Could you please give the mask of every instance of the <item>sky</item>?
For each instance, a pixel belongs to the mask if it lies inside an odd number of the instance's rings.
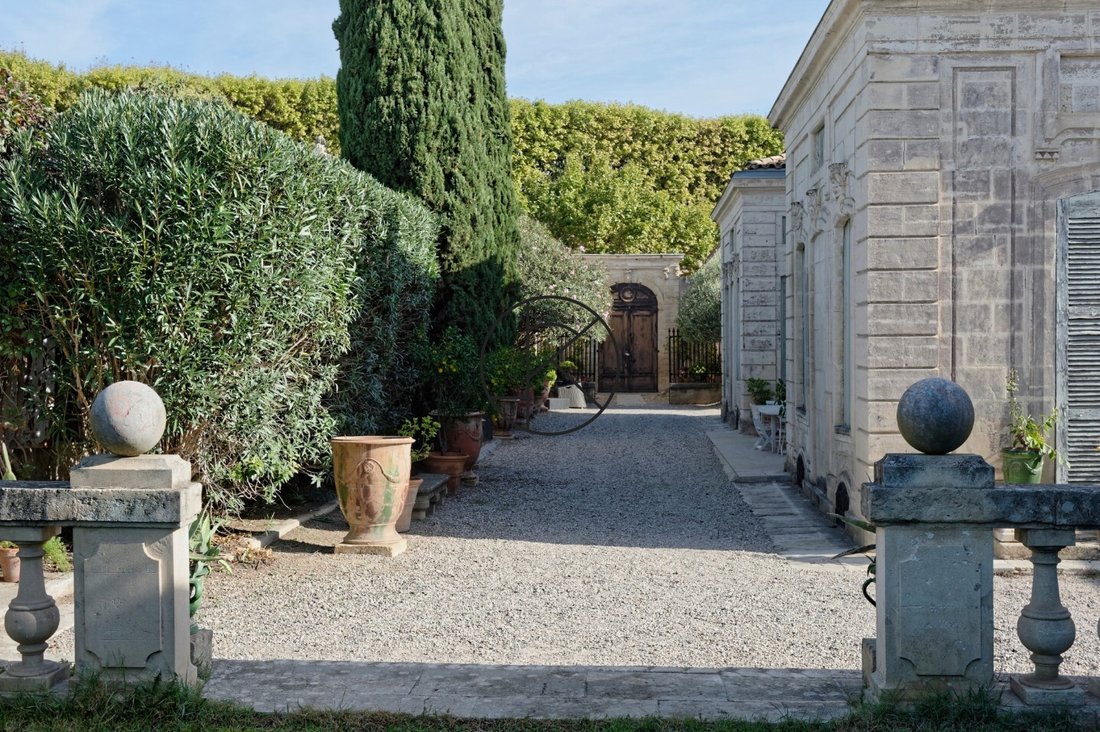
[[[768,112],[829,1],[825,0],[505,0],[504,28],[508,51],[506,72],[509,96],[558,102],[576,99],[633,103],[699,117]],[[269,78],[335,76],[340,60],[330,24],[340,9],[336,0],[0,0],[0,46],[79,71],[101,64],[167,65],[197,74],[255,74]]]

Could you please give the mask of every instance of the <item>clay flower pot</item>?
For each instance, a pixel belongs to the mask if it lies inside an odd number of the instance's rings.
[[[428,470],[433,473],[444,474],[448,476],[448,494],[453,496],[457,493],[460,479],[465,469],[464,466],[467,458],[465,454],[457,452],[440,453],[432,452],[425,461]]]
[[[355,436],[332,438],[334,476],[338,500],[342,512],[351,528],[342,542],[346,545],[382,546],[404,541],[397,533],[395,525],[405,505],[411,466],[412,437]]]
[[[15,583],[19,581],[21,561],[17,555],[18,551],[18,547],[9,547],[5,548],[0,548],[0,572],[2,572],[2,581],[5,582]]]
[[[463,416],[453,417],[446,419],[447,443],[450,451],[461,453],[467,456],[464,471],[470,471],[476,463],[481,451],[483,412],[471,412]]]
[[[516,421],[520,399],[513,397],[501,397],[496,400],[499,406],[499,414],[496,421],[497,430],[497,436],[505,439],[513,437],[511,433]]]
[[[404,506],[400,515],[396,523],[396,530],[399,532],[404,532],[409,530],[411,526],[412,514],[419,489],[423,481],[420,477],[414,476],[409,478]]]

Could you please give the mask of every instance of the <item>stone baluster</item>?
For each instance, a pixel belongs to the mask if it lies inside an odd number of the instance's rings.
[[[1072,646],[1075,639],[1075,626],[1069,610],[1061,604],[1057,571],[1060,549],[1075,544],[1075,532],[1071,529],[1017,529],[1015,538],[1032,551],[1033,576],[1031,600],[1023,609],[1017,624],[1018,637],[1029,651],[1036,670],[1032,674],[1011,676],[1011,687],[1024,702],[1030,704],[1079,704],[1084,702],[1083,693],[1071,680],[1059,675],[1059,667],[1063,659],[1062,654]]]
[[[58,527],[10,527],[4,529],[4,537],[18,545],[21,564],[21,576],[16,597],[11,602],[5,616],[4,625],[9,636],[18,643],[18,650],[22,657],[21,661],[11,664],[0,677],[0,691],[12,692],[49,690],[54,684],[68,676],[68,666],[45,660],[44,655],[50,639],[59,626],[60,614],[54,598],[46,592],[43,570],[43,544],[59,532]]]
[[[1094,697],[1100,697],[1100,676],[1094,676],[1089,679],[1089,692]],[[1100,621],[1097,624],[1097,633],[1100,634]]]

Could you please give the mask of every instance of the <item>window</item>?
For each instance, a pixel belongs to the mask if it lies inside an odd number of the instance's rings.
[[[840,234],[838,258],[841,271],[837,279],[839,288],[837,313],[838,319],[838,339],[840,350],[838,361],[839,382],[837,392],[837,426],[840,431],[848,430],[851,419],[850,403],[851,399],[852,366],[851,349],[851,224],[849,219],[844,225]]]
[[[797,305],[799,324],[799,375],[800,387],[798,407],[805,411],[808,400],[808,386],[810,366],[810,325],[809,321],[810,313],[809,299],[810,277],[806,261],[806,248],[804,244],[800,244],[796,253]]]

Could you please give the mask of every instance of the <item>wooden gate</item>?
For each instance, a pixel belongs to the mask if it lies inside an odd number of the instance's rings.
[[[657,325],[658,305],[656,296],[648,287],[633,283],[621,283],[612,286],[614,301],[608,324],[615,339],[607,339],[601,346],[601,364],[600,391],[635,392],[657,392]],[[613,347],[612,343],[618,344],[618,351]]]

